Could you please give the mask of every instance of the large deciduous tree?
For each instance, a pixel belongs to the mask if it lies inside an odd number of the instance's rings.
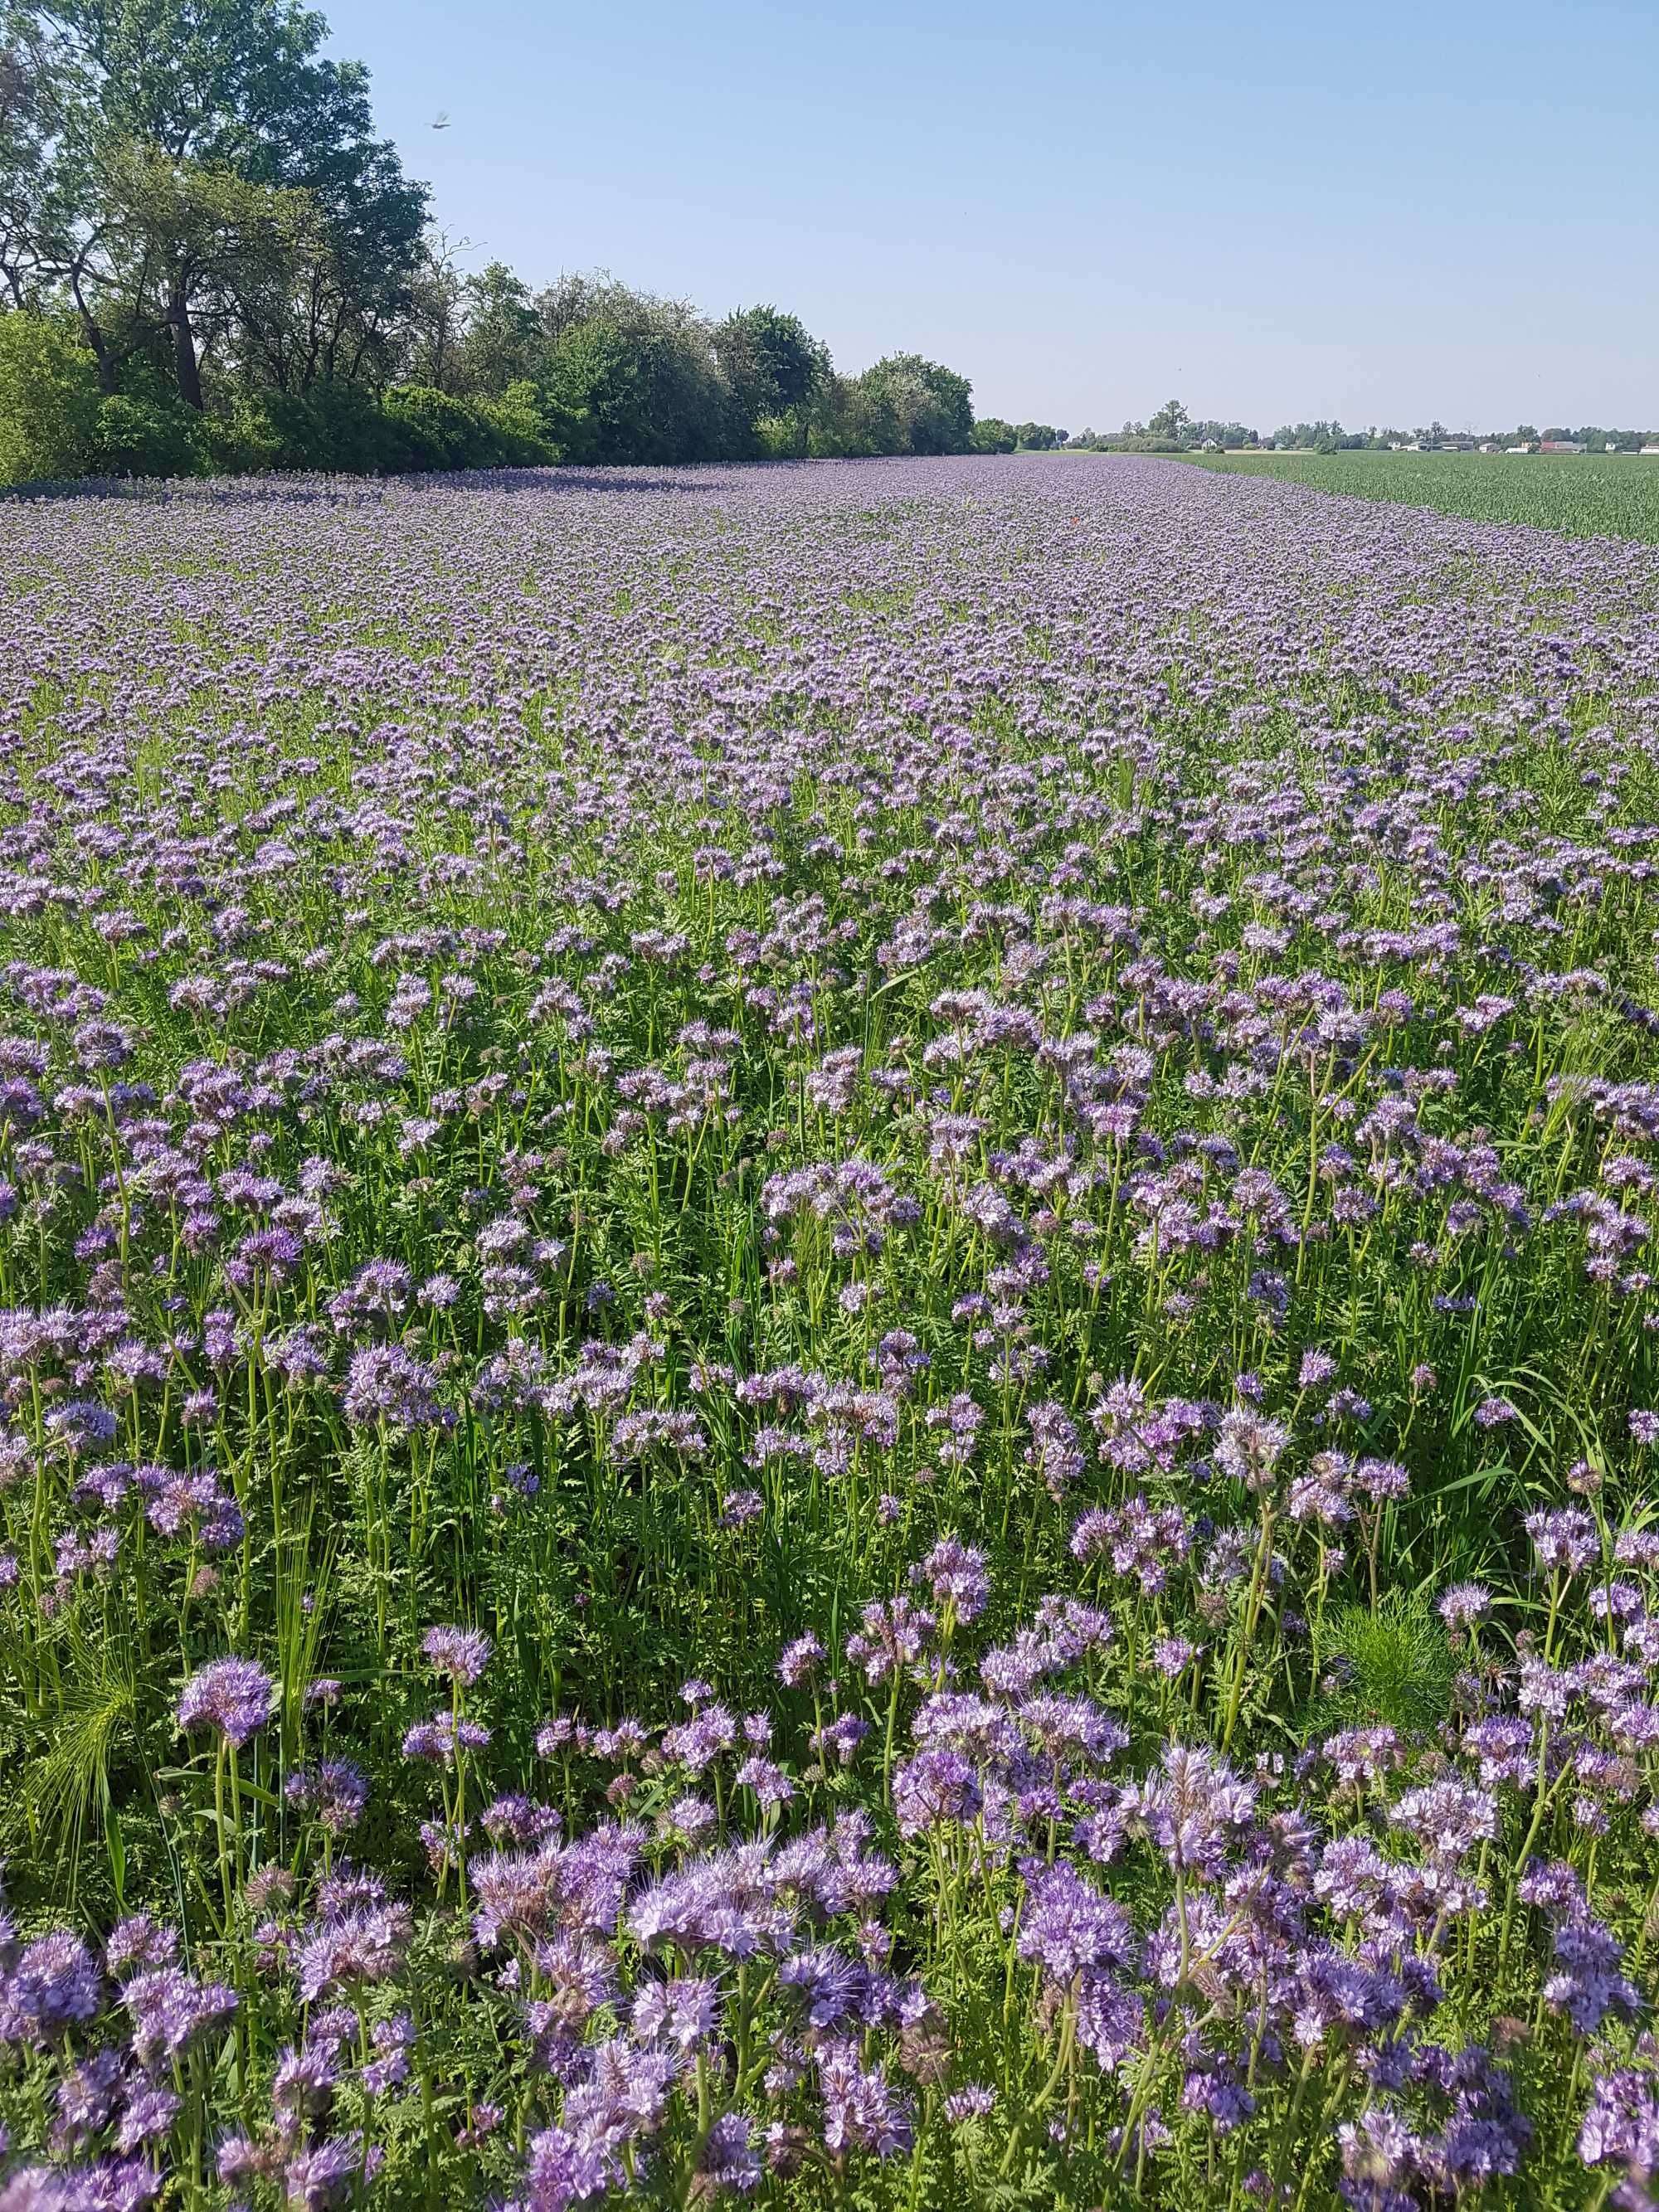
[[[915,354],[885,356],[854,381],[851,387],[856,451],[934,455],[969,451],[973,426],[970,382],[945,368]]]
[[[546,372],[546,338],[530,289],[506,264],[496,259],[465,283],[465,330],[459,345],[459,371],[467,389],[492,396],[504,393],[514,382],[542,380]]]
[[[204,346],[219,346],[231,367],[252,366],[262,380],[292,388],[365,366],[406,301],[427,210],[425,189],[404,178],[392,147],[374,137],[364,69],[321,58],[325,19],[289,0],[37,0],[20,10],[18,45],[45,56],[43,186],[37,191],[33,266],[67,290],[108,386],[120,348],[148,327],[166,331],[179,398],[200,408]]]
[[[752,437],[763,423],[775,423],[792,450],[805,452],[809,404],[832,374],[828,349],[811,336],[799,319],[767,304],[732,313],[716,326],[713,335],[716,357],[742,421]]]
[[[732,392],[720,371],[710,325],[689,304],[641,293],[601,275],[564,276],[538,295],[535,306],[548,341],[547,381],[553,399],[574,421],[586,420],[585,459],[666,463],[720,459],[742,449]]]

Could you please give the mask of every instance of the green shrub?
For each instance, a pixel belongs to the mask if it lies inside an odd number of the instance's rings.
[[[503,457],[501,440],[490,422],[461,401],[431,386],[404,385],[392,387],[386,395],[384,410],[409,448],[409,465],[417,469],[452,470],[498,465]]]
[[[601,318],[590,318],[563,331],[552,347],[550,370],[551,395],[575,430],[568,452],[578,460],[603,462],[642,459],[652,441],[648,401],[637,352],[624,332]]]
[[[377,404],[373,392],[358,384],[323,385],[303,395],[264,390],[240,399],[228,419],[216,425],[214,434],[224,469],[311,470],[331,473],[379,474],[432,465],[406,433],[404,424]]]
[[[264,472],[280,467],[284,441],[264,403],[271,396],[264,393],[255,398],[239,398],[226,415],[210,415],[204,422],[204,437],[214,473],[228,475]]]
[[[544,465],[559,460],[562,452],[552,432],[538,389],[532,381],[514,380],[501,398],[471,402],[471,411],[482,422],[495,441],[502,465],[520,466]]]
[[[1018,434],[1014,426],[1000,418],[984,417],[975,421],[970,434],[970,446],[975,453],[1007,453],[1015,450],[1018,441]]]
[[[762,457],[770,459],[796,458],[802,453],[807,418],[804,409],[793,410],[789,414],[762,416],[753,424],[752,435],[755,450]]]
[[[82,476],[93,465],[100,398],[95,362],[91,353],[74,344],[56,325],[33,313],[13,311],[0,314],[0,483],[23,483]]]
[[[209,457],[208,443],[200,416],[164,401],[119,394],[105,398],[98,406],[94,434],[92,465],[97,473],[118,476],[169,477],[200,473]]]

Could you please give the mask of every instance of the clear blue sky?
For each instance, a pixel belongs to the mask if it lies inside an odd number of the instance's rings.
[[[322,0],[337,51],[369,64],[380,125],[433,190],[440,222],[533,282],[594,266],[716,312],[767,300],[797,312],[848,371],[893,349],[921,350],[972,378],[977,411],[1108,429],[1177,395],[1197,414],[1237,414],[1267,432],[1283,420],[1334,413],[1346,422],[1659,426],[1659,0],[1580,0],[1572,7],[1395,0],[1395,5],[1054,1],[839,0],[835,6],[746,0]]]

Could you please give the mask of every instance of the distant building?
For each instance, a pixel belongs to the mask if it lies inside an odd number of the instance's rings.
[[[1616,441],[1610,440],[1606,441],[1604,449],[1607,453],[1613,453],[1618,452],[1619,448]]]
[[[1644,443],[1638,450],[1642,456],[1659,456],[1659,442]]]
[[[1528,444],[1518,444],[1506,448],[1506,452],[1511,454],[1529,454],[1533,448]]]
[[[1502,449],[1496,442],[1486,441],[1480,444],[1478,449],[1480,453],[1488,454],[1499,453]]]
[[[1540,441],[1538,449],[1540,453],[1558,454],[1583,454],[1587,449],[1583,442],[1570,440],[1546,440]]]

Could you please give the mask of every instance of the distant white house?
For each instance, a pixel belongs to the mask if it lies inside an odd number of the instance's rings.
[[[1490,454],[1499,453],[1502,449],[1496,442],[1486,441],[1479,445],[1478,451],[1483,453]]]
[[[1609,440],[1606,441],[1604,450],[1609,453],[1616,453],[1619,449],[1616,441]]]
[[[1646,456],[1659,457],[1659,442],[1647,443],[1639,448],[1640,455]]]
[[[1532,449],[1529,445],[1524,444],[1518,444],[1504,449],[1510,454],[1529,454]]]

